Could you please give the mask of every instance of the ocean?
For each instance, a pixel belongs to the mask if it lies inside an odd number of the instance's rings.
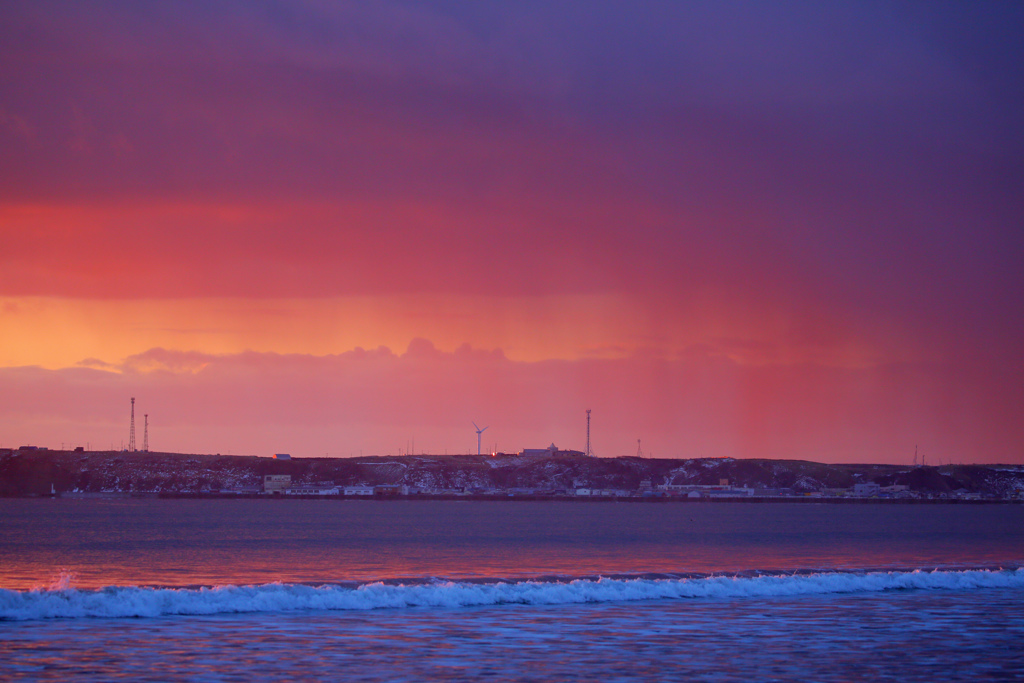
[[[1024,680],[1024,505],[669,503],[522,501],[301,500],[3,499],[0,503],[0,680],[278,680],[282,679],[407,680],[822,680]]]

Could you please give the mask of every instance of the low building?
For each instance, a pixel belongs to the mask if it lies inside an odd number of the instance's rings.
[[[291,455],[286,453],[275,453],[274,455],[274,459],[283,460],[291,460]]]
[[[336,495],[340,495],[340,487],[333,485],[311,484],[305,484],[291,488],[287,491],[287,495],[314,495],[319,496]]]
[[[537,492],[535,488],[523,487],[512,487],[507,490],[507,493],[512,496],[518,496],[535,495]]]
[[[287,492],[291,487],[291,475],[265,475],[263,489],[265,493],[274,493],[281,494]]]
[[[856,497],[874,497],[879,495],[881,491],[881,486],[878,484],[873,482],[855,483],[853,492]]]
[[[585,454],[581,451],[559,449],[553,442],[549,447],[542,449],[523,449],[518,455],[524,457],[541,458],[548,457],[583,457]]]
[[[361,485],[351,485],[343,487],[343,494],[346,496],[373,496],[375,491],[373,486],[363,484]]]
[[[751,497],[754,493],[754,489],[746,487],[719,489],[714,489],[707,492],[708,497],[717,498],[730,498]]]
[[[793,488],[758,488],[754,490],[753,495],[759,497],[790,497],[795,495]]]

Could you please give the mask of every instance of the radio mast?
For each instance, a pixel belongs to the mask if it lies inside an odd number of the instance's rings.
[[[134,412],[135,398],[131,397],[131,412],[130,429],[128,449],[129,452],[134,452],[136,449],[136,440],[135,421]]]
[[[591,409],[586,409],[587,420],[586,431],[586,444],[585,455],[588,457],[593,457],[593,454],[591,446],[590,431]]]
[[[148,441],[148,414],[144,414],[144,433],[143,452],[149,452]]]

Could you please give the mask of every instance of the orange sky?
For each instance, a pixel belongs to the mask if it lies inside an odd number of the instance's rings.
[[[126,438],[129,397],[151,418],[153,448],[176,451],[309,455],[473,450],[475,420],[499,448],[584,447],[585,409],[594,409],[594,450],[605,456],[635,453],[638,437],[654,456],[796,457],[823,461],[910,461],[916,444],[938,462],[1024,462],[1024,233],[1019,188],[1024,179],[1018,12],[912,8],[883,13],[867,7],[609,7],[605,14],[554,8],[386,4],[363,7],[196,7],[177,13],[160,7],[6,4],[0,16],[0,445],[120,445]]]

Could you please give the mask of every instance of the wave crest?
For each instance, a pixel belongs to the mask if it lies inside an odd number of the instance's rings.
[[[355,610],[420,607],[463,607],[508,604],[549,605],[665,599],[793,596],[817,594],[878,592],[892,590],[965,590],[987,588],[1024,588],[1024,567],[1012,570],[908,571],[885,571],[861,573],[829,572],[796,575],[712,576],[693,578],[604,578],[563,581],[527,581],[479,583],[445,581],[417,584],[368,583],[352,587],[333,584],[315,586],[298,584],[232,585],[196,588],[109,587],[97,590],[78,590],[58,584],[50,588],[18,591],[0,589],[0,620],[26,620],[60,618],[112,618],[296,611]]]

